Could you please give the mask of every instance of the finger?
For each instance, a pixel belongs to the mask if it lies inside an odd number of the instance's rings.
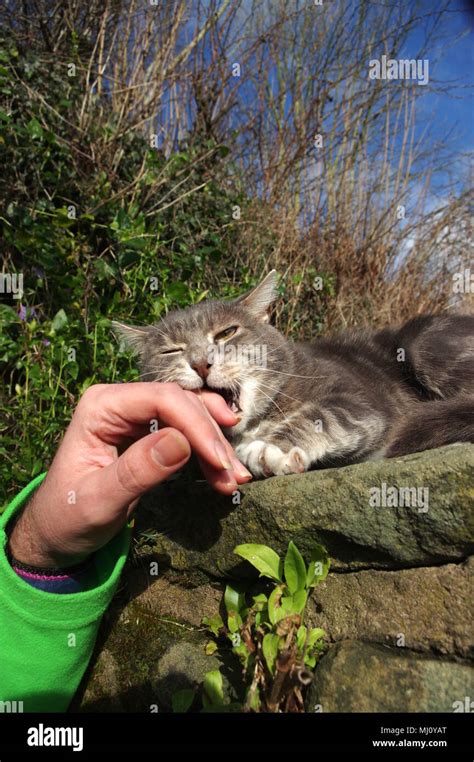
[[[112,509],[118,510],[127,507],[143,494],[166,479],[184,465],[190,457],[191,447],[181,432],[171,428],[166,428],[158,432],[149,435],[132,444],[123,454],[110,465],[91,474],[88,489],[94,494],[106,497],[108,506]]]
[[[198,390],[190,393],[198,397],[203,403],[212,417],[222,426],[229,427],[236,425],[241,420],[241,416],[232,412],[221,395],[211,392]]]
[[[84,437],[94,436],[101,442],[119,446],[125,437],[134,435],[142,425],[160,419],[167,425],[181,431],[198,455],[216,469],[227,469],[230,465],[223,433],[217,432],[204,405],[197,406],[178,385],[152,382],[134,382],[120,385],[99,385],[88,390],[81,400],[76,411],[74,424],[81,427]],[[67,433],[72,440],[71,426]]]
[[[205,461],[199,458],[198,459],[202,471],[208,483],[217,491],[226,495],[231,495],[239,488],[234,473],[230,470],[217,470],[213,468]]]
[[[238,459],[230,442],[225,437],[219,426],[207,409],[203,399],[191,392],[186,392],[190,397],[193,402],[203,408],[211,423],[215,429],[221,441],[226,453],[226,457],[230,465],[233,469],[238,482],[247,481],[253,476]],[[210,395],[214,397],[219,395]]]

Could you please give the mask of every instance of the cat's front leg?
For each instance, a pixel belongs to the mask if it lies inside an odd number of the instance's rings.
[[[289,442],[284,444],[280,442],[281,446],[258,439],[256,440],[243,442],[236,447],[236,454],[240,461],[248,467],[254,476],[262,476],[266,477],[296,473],[307,471],[311,463],[310,457],[306,451],[300,447],[294,446]]]

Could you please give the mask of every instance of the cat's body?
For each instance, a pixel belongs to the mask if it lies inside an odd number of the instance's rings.
[[[460,441],[474,441],[474,316],[420,316],[401,327],[373,332],[354,331],[306,343],[290,343],[268,323],[267,309],[275,297],[275,273],[271,273],[257,288],[234,302],[207,302],[169,315],[158,325],[143,329],[117,325],[122,336],[140,352],[143,380],[175,381],[185,389],[210,388],[222,394],[230,406],[239,409],[242,421],[226,432],[238,457],[256,476],[266,476],[299,472],[315,467],[346,464],[378,457],[391,457]]]

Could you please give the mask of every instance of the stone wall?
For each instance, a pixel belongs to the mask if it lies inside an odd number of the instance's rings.
[[[315,543],[324,544],[333,563],[328,578],[313,593],[307,609],[307,623],[326,629],[329,648],[316,669],[307,704],[310,711],[454,711],[474,699],[472,660],[473,624],[473,565],[474,446],[456,445],[411,456],[270,479],[245,485],[232,499],[216,495],[192,468],[143,499],[137,517],[137,535],[142,541],[128,565],[122,587],[104,621],[93,667],[88,674],[76,703],[84,711],[108,710],[147,711],[154,704],[161,712],[169,709],[172,690],[198,684],[207,670],[219,665],[218,657],[204,655],[206,637],[200,626],[202,617],[217,614],[226,578],[245,579],[252,585],[252,569],[231,552],[242,542],[263,542],[283,554],[291,538],[306,557]],[[238,682],[238,667],[223,665],[229,693]],[[159,576],[150,576],[150,562],[158,562]],[[152,534],[152,546],[143,544],[144,530]]]

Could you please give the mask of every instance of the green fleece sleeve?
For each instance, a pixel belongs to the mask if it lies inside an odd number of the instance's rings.
[[[9,521],[23,506],[46,475],[42,474],[32,481],[10,504],[0,518],[0,707],[5,711],[44,712],[58,712],[66,710],[76,691],[91,656],[101,619],[115,592],[129,549],[131,531],[128,526],[94,555],[96,586],[84,592],[69,594],[55,594],[36,589],[23,580],[11,567],[6,556],[7,535],[6,530]]]

